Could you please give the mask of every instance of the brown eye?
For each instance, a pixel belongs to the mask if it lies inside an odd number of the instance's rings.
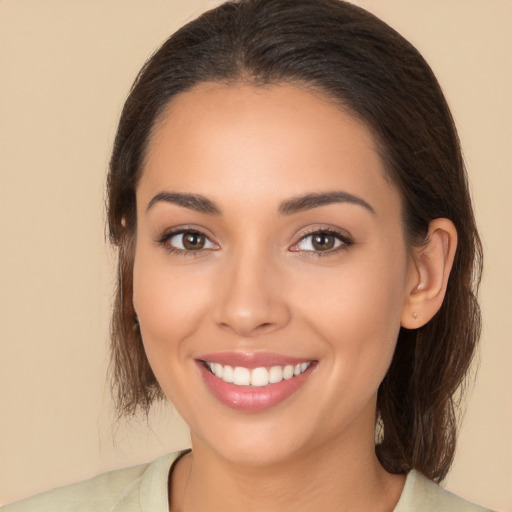
[[[301,251],[320,254],[323,253],[335,252],[339,249],[347,248],[353,244],[352,240],[345,236],[336,232],[321,230],[317,231],[304,236],[296,245],[292,247],[291,251]]]
[[[334,248],[336,241],[336,236],[326,233],[313,234],[311,242],[314,249],[320,251],[326,251]]]
[[[181,231],[172,233],[163,237],[160,243],[172,251],[191,252],[212,249],[218,249],[218,246],[211,241],[206,235],[198,231],[190,230],[188,231]]]
[[[189,250],[199,250],[204,248],[206,240],[206,238],[203,234],[196,232],[186,232],[188,233],[183,233],[183,237],[182,242],[184,249]]]

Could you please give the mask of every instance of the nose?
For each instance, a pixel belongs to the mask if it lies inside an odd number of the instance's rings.
[[[249,257],[244,257],[241,253],[238,258],[233,257],[224,267],[218,276],[218,290],[216,304],[214,310],[214,320],[219,327],[232,332],[240,336],[249,338],[265,333],[269,333],[283,328],[290,321],[290,311],[285,296],[285,288],[282,272],[266,258],[254,254]]]

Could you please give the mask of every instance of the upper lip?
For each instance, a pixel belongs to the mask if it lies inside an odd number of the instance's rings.
[[[238,352],[217,352],[214,353],[202,355],[196,359],[203,361],[207,361],[224,365],[228,365],[234,367],[244,367],[250,369],[261,367],[283,366],[292,365],[314,361],[311,358],[286,356],[282,354],[266,352],[262,353]]]

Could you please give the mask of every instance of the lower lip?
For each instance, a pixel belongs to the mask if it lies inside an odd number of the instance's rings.
[[[245,386],[238,386],[232,383],[228,383],[219,378],[214,375],[207,369],[202,361],[197,361],[198,366],[204,381],[211,392],[220,402],[229,407],[234,409],[251,412],[257,412],[265,410],[280,404],[294,393],[303,385],[310,375],[312,369],[315,364],[311,364],[306,371],[289,379],[284,379],[280,382],[261,387]]]

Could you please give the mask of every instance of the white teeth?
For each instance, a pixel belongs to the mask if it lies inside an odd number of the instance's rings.
[[[220,378],[226,382],[231,383],[233,382],[234,378],[234,371],[232,367],[228,366],[223,366],[222,376],[218,378]]]
[[[294,366],[290,365],[288,365],[284,367],[283,372],[283,378],[285,379],[289,379],[293,377],[294,375]]]
[[[252,386],[264,386],[268,385],[269,381],[269,372],[266,368],[260,367],[252,370],[251,375],[250,382]]]
[[[246,386],[250,385],[251,373],[249,369],[242,367],[235,367],[233,375],[233,383],[240,386]]]
[[[218,363],[206,362],[206,364],[213,374],[226,382],[241,386],[247,386],[260,387],[280,382],[284,379],[288,380],[303,373],[311,365],[311,361],[295,365],[275,366],[269,368],[261,367],[250,369],[243,367],[232,367],[228,365],[224,366]]]
[[[223,376],[223,366],[217,363],[212,363],[211,365],[211,369],[212,371],[217,377],[222,378]]]
[[[281,366],[274,366],[270,368],[269,373],[269,382],[272,383],[277,383],[283,380],[283,370]]]

